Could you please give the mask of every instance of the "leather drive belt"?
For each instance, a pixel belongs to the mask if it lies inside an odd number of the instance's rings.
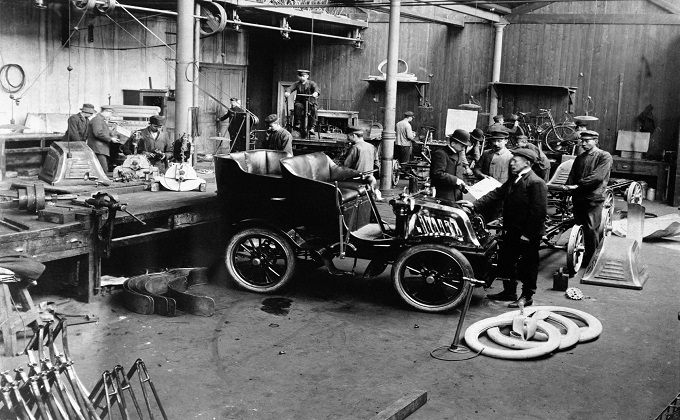
[[[202,316],[213,316],[215,309],[214,301],[211,297],[191,293],[190,287],[208,283],[207,268],[178,268],[159,273],[153,273],[132,277],[125,281],[123,285],[123,304],[125,308],[133,312],[146,315],[155,314],[166,316],[177,316],[179,311]]]

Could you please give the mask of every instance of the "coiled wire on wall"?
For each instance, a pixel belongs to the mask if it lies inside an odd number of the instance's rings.
[[[7,64],[0,67],[0,85],[2,86],[3,90],[11,94],[15,93],[21,90],[25,84],[26,78],[25,73],[23,69],[20,65],[16,64]],[[20,75],[20,80],[18,83],[14,83],[10,76],[10,72],[13,68],[18,71]]]

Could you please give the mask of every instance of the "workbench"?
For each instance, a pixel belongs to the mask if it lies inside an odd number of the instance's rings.
[[[68,223],[58,224],[39,221],[37,215],[14,209],[3,209],[2,216],[27,225],[31,230],[17,232],[0,225],[0,254],[20,254],[29,256],[40,262],[57,262],[67,265],[66,271],[77,283],[76,298],[89,303],[100,293],[101,262],[104,257],[104,246],[98,238],[99,228],[105,223],[108,213],[107,209],[95,209],[91,207],[70,205],[66,207],[76,212],[76,221]],[[117,195],[118,202],[127,204],[128,211],[147,223],[146,227],[126,213],[118,211],[114,221],[113,238],[111,242],[112,249],[166,238],[175,231],[219,222],[220,214],[217,205],[216,189],[214,182],[208,182],[206,192],[193,191],[185,192],[174,192],[162,190],[158,192],[140,191]]]
[[[653,179],[654,184],[650,184],[650,187],[656,188],[656,194],[655,201],[663,201],[667,199],[668,172],[670,168],[670,164],[666,162],[645,159],[625,158],[618,156],[613,156],[613,163],[611,171],[612,177],[616,174],[623,175],[620,177],[636,180],[644,180],[649,178]]]

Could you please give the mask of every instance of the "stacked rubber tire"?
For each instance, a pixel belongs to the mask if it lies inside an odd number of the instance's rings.
[[[553,352],[570,348],[577,344],[595,340],[602,333],[602,324],[597,318],[585,312],[567,307],[551,306],[538,306],[524,309],[524,314],[528,316],[540,311],[548,311],[547,319],[537,321],[537,332],[533,340],[524,340],[503,334],[499,327],[511,326],[515,317],[520,315],[520,311],[512,311],[495,317],[484,319],[473,324],[465,331],[465,341],[468,347],[484,355],[501,359],[520,360],[538,358]],[[479,339],[481,334],[485,333],[489,339],[502,347],[485,345]],[[566,329],[566,333],[562,334],[558,328],[545,320],[548,320],[560,325]],[[580,327],[569,318],[575,318],[585,323],[586,327]],[[569,315],[564,317],[561,313]]]

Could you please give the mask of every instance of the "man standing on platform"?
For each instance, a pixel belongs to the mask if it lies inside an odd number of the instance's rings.
[[[415,135],[410,124],[414,117],[414,113],[411,111],[404,112],[404,118],[396,124],[395,158],[401,163],[406,163],[411,160],[412,148],[412,142],[415,138]]]
[[[585,247],[583,266],[587,266],[598,247],[600,240],[598,232],[601,222],[604,193],[609,180],[613,159],[609,153],[598,148],[599,134],[594,131],[586,130],[580,132],[580,146],[585,151],[576,157],[566,183],[562,188],[567,191],[571,191],[575,224],[583,226]]]
[[[88,136],[87,135],[89,119],[97,112],[92,104],[84,103],[79,113],[69,116],[67,124],[67,129],[62,140],[65,141],[87,141]]]
[[[294,128],[300,132],[302,138],[315,135],[315,128],[317,116],[317,105],[316,98],[320,95],[317,85],[314,81],[309,80],[310,71],[302,69],[297,70],[298,76],[298,81],[286,89],[284,94],[287,99],[292,92],[296,92],[294,108]],[[304,121],[304,130],[301,126]]]
[[[289,132],[280,125],[279,119],[276,114],[271,114],[265,118],[265,124],[267,124],[267,138],[263,141],[262,146],[263,149],[277,150],[286,152],[290,155],[293,156],[292,147],[293,137]]]
[[[480,198],[474,205],[475,210],[482,213],[492,211],[503,204],[503,239],[499,250],[498,269],[500,276],[504,279],[502,292],[486,296],[491,300],[510,301],[509,307],[518,307],[521,302],[525,307],[533,304],[533,296],[536,292],[539,261],[539,248],[541,239],[545,232],[545,221],[547,210],[547,188],[545,182],[531,170],[531,166],[538,157],[531,149],[518,148],[514,150],[510,163],[512,175],[504,184]],[[522,281],[522,295],[517,299],[517,280]]]
[[[489,150],[482,153],[479,163],[474,169],[474,173],[478,180],[491,177],[495,179],[502,184],[509,178],[509,163],[513,156],[511,152],[506,147],[509,136],[507,132],[501,130],[497,130],[491,132],[487,140],[493,144],[493,150]]]
[[[104,172],[109,171],[110,149],[110,143],[121,144],[117,137],[114,136],[108,125],[108,121],[113,113],[113,108],[107,105],[101,106],[101,112],[90,119],[87,134],[87,144],[95,154]]]
[[[464,154],[465,148],[470,145],[469,136],[469,132],[457,128],[449,138],[449,145],[445,148],[438,148],[432,152],[430,174],[431,184],[436,190],[436,197],[445,199],[454,202],[461,199],[466,186],[464,179],[465,168],[467,164]]]

